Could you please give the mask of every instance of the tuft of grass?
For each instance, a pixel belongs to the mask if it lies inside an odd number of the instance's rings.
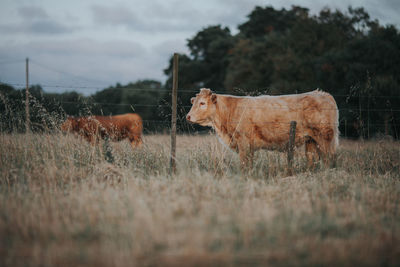
[[[345,265],[379,265],[396,266],[400,264],[400,143],[391,141],[357,142],[344,140],[339,148],[336,169],[327,169],[321,163],[314,172],[307,171],[302,149],[297,150],[294,165],[296,175],[286,178],[286,154],[263,151],[256,152],[254,166],[250,173],[242,175],[237,154],[222,147],[214,136],[178,136],[177,161],[178,173],[172,177],[169,173],[169,136],[149,135],[144,137],[144,144],[140,149],[132,150],[128,142],[110,143],[113,159],[112,165],[107,161],[101,143],[94,146],[72,135],[52,134],[0,134],[0,266],[199,266],[226,265],[230,266]]]

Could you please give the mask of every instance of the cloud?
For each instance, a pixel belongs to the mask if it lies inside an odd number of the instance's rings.
[[[190,53],[186,45],[181,40],[169,39],[171,40],[166,40],[159,43],[155,45],[151,48],[153,53],[162,58],[165,60],[164,64],[159,68],[162,68],[167,65],[169,57],[170,58],[175,52],[177,53],[186,54]]]
[[[77,29],[73,27],[68,27],[62,24],[52,20],[46,19],[47,20],[42,20],[29,23],[24,23],[26,22],[15,24],[6,24],[0,25],[0,32],[7,34],[12,34],[12,35],[21,33],[26,34],[30,34],[35,35],[33,34],[46,35],[55,35],[60,34],[71,33]]]
[[[116,6],[108,7],[100,5],[93,5],[91,9],[92,9],[93,19],[96,24],[111,25],[122,25],[130,27],[134,27],[135,25],[139,24],[138,19],[137,21],[136,16],[128,7],[122,6]]]
[[[24,6],[19,8],[18,9],[18,13],[22,19],[27,20],[42,19],[46,19],[49,17],[47,13],[43,8],[35,6]]]
[[[192,32],[208,25],[198,10],[188,8],[187,6],[181,6],[176,10],[174,5],[156,4],[152,2],[144,7],[139,7],[135,8],[124,5],[115,5],[111,6],[99,5],[93,5],[91,8],[93,18],[93,22],[97,25],[105,25],[113,27],[121,26],[131,31],[142,32],[148,32],[152,34],[164,32]]]
[[[46,56],[50,58],[53,57],[72,57],[92,59],[103,57],[115,58],[125,60],[129,60],[133,58],[147,56],[148,50],[140,44],[135,42],[122,40],[104,41],[106,42],[97,41],[93,39],[85,38],[77,38],[79,39],[74,39],[58,41],[38,41],[30,42],[16,46],[0,46],[0,51],[5,51],[9,50],[18,53],[24,49],[29,49],[28,51],[31,55],[39,57]]]
[[[42,20],[34,22],[30,25],[29,25],[25,28],[25,32],[28,32],[40,34],[61,34],[73,32],[74,29],[61,24],[55,21],[49,20]]]
[[[19,22],[7,23],[0,24],[0,32],[4,34],[14,35],[23,33],[33,35],[37,34],[42,35],[56,35],[61,34],[70,33],[76,30],[78,28],[74,27],[65,25],[50,17],[44,9],[40,7],[34,6],[25,6],[17,8],[17,12],[19,16]]]
[[[364,6],[370,15],[372,19],[378,19],[381,25],[384,25],[391,24],[399,26],[400,24],[400,20],[398,14],[398,10],[400,10],[400,2],[397,0],[383,0],[378,2],[369,0],[364,3],[359,3],[358,6]]]

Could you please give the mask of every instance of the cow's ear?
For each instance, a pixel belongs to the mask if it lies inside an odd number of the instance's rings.
[[[212,94],[211,96],[211,100],[213,104],[216,104],[217,102],[217,95],[216,94]]]
[[[190,101],[191,101],[191,104],[193,104],[195,100],[195,97],[192,97]]]

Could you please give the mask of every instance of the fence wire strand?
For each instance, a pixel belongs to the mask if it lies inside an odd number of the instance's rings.
[[[170,94],[171,92],[165,88],[144,88],[116,87],[110,86],[105,88],[101,86],[87,86],[65,85],[43,84],[38,84],[39,86],[44,87],[52,88],[71,89],[76,90],[97,89],[101,90],[112,89],[117,89],[131,91],[144,91],[151,92],[168,93]],[[359,98],[400,98],[400,95],[359,95],[333,94],[329,93],[334,97]],[[219,89],[215,90],[211,89],[213,93],[222,94],[239,94],[233,96],[248,96],[242,94],[246,93],[250,92],[239,92],[223,90]],[[0,81],[0,84],[5,85],[9,85],[18,87],[25,88],[26,84],[23,83],[13,82]],[[177,93],[195,93],[193,94],[199,93],[199,89],[179,89]],[[264,95],[269,96],[282,96],[280,95],[266,94]],[[263,95],[254,95],[254,97],[261,96]]]
[[[54,103],[58,103],[64,105],[74,105],[78,107],[90,109],[91,107],[96,108],[110,106],[130,107],[136,112],[136,108],[149,108],[166,109],[172,106],[167,102],[164,104],[126,103],[114,103],[91,101],[89,96],[86,100],[81,102],[77,101],[66,101],[54,99]],[[137,88],[115,87],[111,86],[107,88],[96,86],[85,86],[63,85],[41,84],[40,86],[52,88],[64,89],[83,90],[95,89],[102,90],[124,90],[142,92],[158,93],[160,95],[168,96],[172,93],[163,88]],[[338,110],[339,114],[345,112],[351,112],[355,113],[366,112],[400,112],[400,107],[386,108],[343,107],[337,109],[327,108],[318,109],[321,111]],[[178,109],[182,115],[177,118],[180,125],[180,130],[192,133],[198,130],[191,124],[186,122],[185,115],[192,106],[191,104],[185,105],[182,101],[178,99]],[[347,99],[367,98],[371,99],[376,98],[400,98],[400,95],[354,95],[332,94],[335,98],[344,97]],[[296,112],[302,109],[300,108],[284,107],[269,107],[267,108],[263,106],[239,106],[239,108],[250,110],[260,109],[275,110],[288,110]],[[168,127],[170,123],[168,119],[162,120],[148,120],[146,119],[142,121],[147,125],[148,128],[156,128],[153,124],[164,125],[164,127]],[[358,128],[363,129],[377,127],[387,127],[388,123],[367,123],[363,122]],[[0,85],[10,85],[24,88],[26,85],[22,83],[8,82],[2,81]],[[197,94],[200,90],[188,89],[179,89],[178,94],[187,93]],[[286,122],[264,121],[264,125],[290,124],[290,121]],[[341,119],[337,125],[346,127],[350,126],[346,120]],[[396,128],[400,125],[395,122],[397,121],[391,121],[390,125]],[[216,90],[214,93],[220,93],[225,94],[228,92]],[[232,121],[231,123],[236,125],[238,122]],[[10,64],[15,62],[9,61]],[[4,64],[8,64],[7,62],[3,62]],[[167,113],[165,117],[169,117]],[[318,123],[321,124],[328,124],[326,123]]]

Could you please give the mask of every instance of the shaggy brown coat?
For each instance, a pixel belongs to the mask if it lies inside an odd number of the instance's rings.
[[[112,141],[119,141],[128,138],[133,149],[143,143],[141,138],[143,126],[141,117],[137,114],[131,113],[113,116],[99,116],[77,117],[68,117],[66,121],[61,126],[61,130],[65,132],[74,132],[84,137],[89,142],[93,144],[99,140],[99,138],[108,138]]]
[[[210,89],[202,89],[191,101],[193,105],[186,118],[190,122],[213,127],[222,142],[238,152],[243,166],[248,167],[252,165],[254,150],[263,149],[285,151],[288,146],[290,121],[297,121],[295,140],[295,146],[305,145],[306,154],[309,167],[313,165],[314,159],[321,156],[327,161],[334,156],[338,145],[338,110],[335,100],[330,94],[317,90],[306,93],[293,95],[246,97],[214,94]]]

